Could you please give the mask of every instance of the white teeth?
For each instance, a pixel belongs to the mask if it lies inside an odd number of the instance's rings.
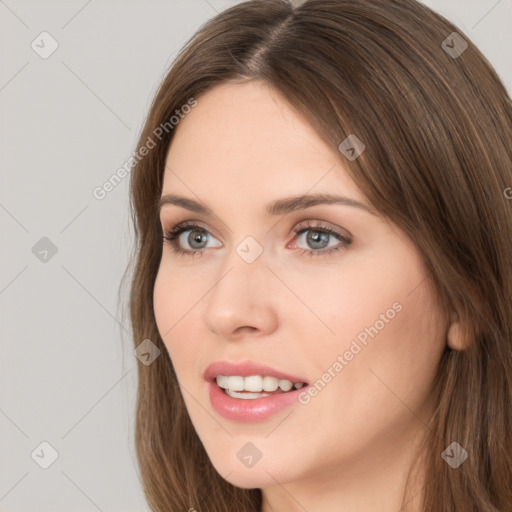
[[[279,385],[279,381],[277,378],[269,376],[265,376],[264,378],[263,376],[263,390],[271,392],[276,391]]]
[[[248,391],[253,393],[252,394],[251,398],[257,398],[256,393],[267,392],[273,392],[280,388],[285,392],[290,391],[292,388],[299,389],[303,386],[303,383],[294,383],[286,379],[277,379],[276,377],[268,376],[264,376],[264,377],[256,375],[244,377],[240,376],[230,376],[220,375],[216,377],[217,384],[222,388],[234,392]],[[269,395],[263,393],[264,397]]]
[[[227,379],[227,388],[234,391],[243,391],[244,389],[244,377],[240,376],[228,376]]]
[[[227,389],[228,385],[227,384],[227,376],[222,375],[218,375],[216,379],[218,386],[224,389]]]
[[[249,393],[245,393],[241,392],[241,393],[227,389],[226,394],[233,398],[250,399],[260,398],[270,396],[270,394],[268,393],[254,393],[256,392]]]
[[[263,378],[260,376],[249,376],[244,378],[244,387],[245,391],[257,392],[261,392],[263,388]]]
[[[285,379],[281,379],[280,381],[279,379],[279,386],[284,392],[288,391],[293,387],[293,383],[290,381]]]

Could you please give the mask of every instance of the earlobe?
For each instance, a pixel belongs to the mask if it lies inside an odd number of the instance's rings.
[[[463,338],[463,334],[461,326],[460,320],[457,315],[453,313],[451,322],[448,329],[446,339],[447,337],[447,343],[450,349],[460,351],[466,348]]]

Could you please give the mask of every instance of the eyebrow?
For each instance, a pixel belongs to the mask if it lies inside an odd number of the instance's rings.
[[[266,205],[266,212],[268,216],[272,216],[283,215],[294,211],[303,210],[317,205],[324,204],[330,205],[335,204],[349,206],[359,208],[371,214],[376,216],[377,212],[373,207],[350,198],[342,196],[329,194],[308,194],[310,195],[294,196],[276,200]],[[166,194],[161,197],[158,204],[158,214],[164,206],[169,204],[176,205],[196,213],[204,215],[209,217],[213,215],[213,211],[201,203],[192,199],[172,194]]]

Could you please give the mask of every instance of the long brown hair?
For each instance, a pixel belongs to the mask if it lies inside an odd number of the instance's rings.
[[[153,308],[153,288],[162,252],[162,233],[157,212],[167,152],[176,127],[169,122],[175,111],[186,112],[185,106],[201,101],[201,94],[222,83],[261,80],[276,88],[300,114],[305,115],[320,136],[337,151],[345,169],[372,205],[405,232],[415,242],[442,303],[459,316],[466,345],[462,350],[445,349],[433,391],[436,407],[417,461],[426,471],[422,497],[422,511],[504,512],[512,509],[512,200],[512,102],[490,63],[460,29],[416,0],[308,0],[297,6],[282,0],[252,0],[233,6],[205,23],[178,55],[155,96],[137,145],[137,152],[152,139],[156,144],[131,170],[130,194],[135,240],[131,264],[130,314],[135,346],[149,338],[162,352],[151,365],[139,364],[135,443],[144,492],[153,511],[260,511],[262,500],[261,489],[242,489],[229,484],[215,471],[189,419],[171,361],[156,326]],[[355,160],[346,159],[337,147],[351,133],[365,143],[365,151]],[[455,470],[440,455],[454,441],[468,452],[468,459]],[[411,498],[404,492],[403,510]]]

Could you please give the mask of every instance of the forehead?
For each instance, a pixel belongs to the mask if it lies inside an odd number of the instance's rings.
[[[164,191],[187,191],[187,187],[197,191],[206,191],[210,194],[221,187],[227,192],[236,192],[237,196],[250,192],[267,196],[272,189],[276,195],[304,194],[313,187],[319,187],[315,192],[339,192],[361,198],[361,194],[344,169],[342,158],[322,140],[303,116],[292,108],[281,94],[262,82],[251,82],[243,84],[223,84],[212,89],[197,99],[197,104],[178,124],[167,155],[164,176]]]

